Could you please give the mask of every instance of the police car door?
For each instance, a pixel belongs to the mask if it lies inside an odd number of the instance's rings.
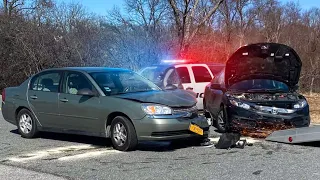
[[[176,85],[174,86],[178,87],[180,86],[180,82],[179,77],[174,67],[170,67],[172,68],[167,69],[163,78],[163,87],[166,87],[168,85]]]
[[[191,69],[191,74],[194,90],[194,91],[197,95],[197,101],[198,101],[197,105],[198,109],[202,110],[203,108],[203,100],[205,87],[210,83],[213,78],[213,75],[208,67],[204,65],[200,64],[191,64],[189,68]]]
[[[194,87],[193,88],[193,84],[191,80],[190,72],[189,68],[185,65],[175,65],[176,71],[179,77],[179,78],[184,90],[189,90],[193,91]]]

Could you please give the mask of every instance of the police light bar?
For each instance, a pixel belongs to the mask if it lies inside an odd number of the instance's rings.
[[[175,60],[162,60],[163,63],[186,63],[187,61],[188,60],[181,59],[177,59]]]

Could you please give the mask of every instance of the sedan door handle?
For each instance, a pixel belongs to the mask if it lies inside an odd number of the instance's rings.
[[[68,99],[67,99],[63,98],[65,99],[60,99],[61,102],[68,102]]]
[[[29,97],[32,99],[37,99],[37,96],[33,95]]]
[[[193,88],[191,87],[187,87],[186,90],[193,90]]]

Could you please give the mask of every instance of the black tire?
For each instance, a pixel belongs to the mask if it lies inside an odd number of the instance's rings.
[[[208,122],[209,126],[212,126],[213,124],[213,120],[210,114],[210,113],[206,108],[205,98],[203,101],[203,113]],[[210,122],[209,124],[208,118],[210,118]]]
[[[111,139],[113,147],[118,150],[123,151],[128,151],[135,150],[138,144],[138,141],[135,129],[131,121],[125,117],[121,116],[116,116],[112,121],[110,131],[111,129]],[[118,136],[114,136],[116,135],[116,131],[121,131],[122,134],[120,135],[126,135],[126,136],[125,140],[124,140]],[[117,127],[118,129],[118,130],[116,129]],[[120,130],[119,128],[120,126]]]
[[[227,132],[228,126],[228,124],[226,118],[226,114],[224,110],[224,108],[225,107],[221,106],[217,116],[214,121],[214,127],[216,127],[219,133],[223,133]]]
[[[22,137],[27,138],[33,138],[37,136],[38,134],[38,130],[36,120],[34,115],[27,109],[24,109],[20,110],[17,116],[17,127],[19,132]],[[30,126],[31,124],[31,128]]]

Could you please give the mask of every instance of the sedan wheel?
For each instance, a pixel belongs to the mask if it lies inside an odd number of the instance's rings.
[[[127,132],[124,125],[120,122],[119,122],[114,126],[113,135],[114,140],[118,146],[123,146],[125,143],[127,139]]]
[[[138,143],[136,132],[134,127],[131,121],[125,117],[121,116],[118,116],[114,118],[111,124],[111,140],[114,148],[121,151],[127,151],[134,150],[136,147]]]
[[[31,132],[32,128],[32,121],[31,117],[27,114],[22,114],[24,115],[20,116],[19,123],[20,128],[23,133],[27,134]]]
[[[37,132],[38,132],[36,124],[34,120],[35,119],[31,112],[30,111],[26,109],[21,109],[23,110],[19,111],[17,118],[17,122],[18,130],[22,137],[28,138],[32,138],[36,136]]]

